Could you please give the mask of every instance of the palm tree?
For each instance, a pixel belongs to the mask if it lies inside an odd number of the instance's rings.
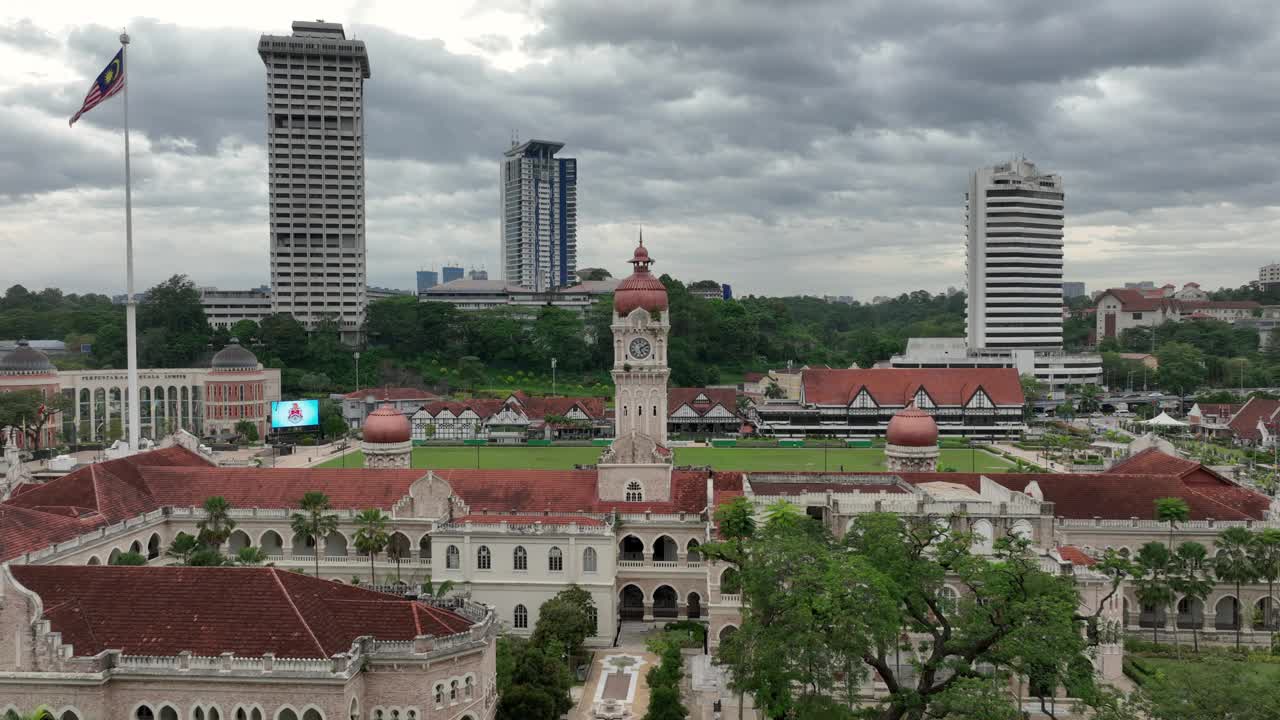
[[[1173,559],[1175,571],[1173,582],[1174,591],[1180,593],[1189,601],[1199,601],[1203,610],[1203,603],[1213,589],[1213,583],[1208,579],[1207,550],[1201,543],[1191,541],[1180,543],[1177,548]],[[1198,635],[1199,625],[1192,621],[1193,635],[1193,648],[1198,654]],[[1201,623],[1204,618],[1202,609]],[[1177,621],[1175,615],[1175,626]]]
[[[266,560],[266,556],[260,547],[243,547],[238,552],[234,563],[241,566],[257,566],[263,564]]]
[[[319,558],[323,539],[336,530],[338,523],[337,515],[325,513],[331,509],[330,499],[323,492],[311,491],[305,493],[300,502],[301,513],[295,513],[291,516],[290,525],[295,534],[311,538],[314,545],[314,552],[316,577],[319,578]]]
[[[386,527],[388,516],[378,509],[371,508],[362,511],[356,516],[355,521],[358,528],[354,536],[354,544],[357,550],[368,555],[370,567],[370,579],[371,585],[375,583],[374,564],[374,556],[386,548],[388,541]]]
[[[1176,522],[1184,522],[1190,519],[1190,509],[1188,503],[1183,498],[1175,497],[1165,497],[1154,500],[1155,520],[1169,523],[1169,534],[1168,549],[1171,554],[1173,550],[1172,540]]]
[[[1253,543],[1253,533],[1242,527],[1232,527],[1220,532],[1216,542],[1217,551],[1213,563],[1214,574],[1221,581],[1235,584],[1235,600],[1236,650],[1240,649],[1242,628],[1240,592],[1242,584],[1254,581],[1259,576],[1250,554],[1250,548]]]
[[[1158,643],[1159,617],[1159,609],[1170,606],[1174,598],[1174,593],[1169,581],[1170,555],[1168,549],[1157,542],[1150,542],[1143,545],[1138,552],[1137,563],[1140,574],[1136,581],[1135,595],[1141,604],[1153,608],[1153,643]],[[1177,642],[1175,617],[1175,646]]]
[[[232,506],[223,496],[212,496],[205,500],[202,507],[206,514],[204,518],[197,522],[198,536],[201,543],[207,545],[215,550],[220,550],[220,546],[227,540],[236,526],[236,522],[228,516]]]
[[[1274,595],[1274,584],[1280,577],[1280,529],[1267,528],[1255,535],[1252,549],[1253,563],[1259,579],[1266,579],[1268,586],[1268,593],[1263,624],[1273,637],[1276,624],[1276,613]]]
[[[438,586],[433,586],[430,576],[427,576],[422,588],[423,595],[438,599],[442,598],[453,589],[454,585],[453,581],[449,580],[442,581]]]

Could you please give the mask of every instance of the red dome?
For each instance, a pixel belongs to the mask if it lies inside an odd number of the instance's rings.
[[[919,409],[913,404],[893,415],[888,425],[886,437],[887,444],[910,447],[932,447],[937,445],[938,435],[938,428],[933,418],[927,413]]]
[[[412,430],[408,418],[402,413],[390,405],[384,404],[369,414],[364,422],[363,429],[364,442],[386,444],[407,442],[411,440]]]
[[[637,248],[630,262],[634,267],[633,273],[619,284],[614,292],[614,311],[623,317],[639,307],[651,312],[668,310],[668,298],[666,289],[662,282],[650,272],[649,265],[652,261],[645,247],[641,244]]]

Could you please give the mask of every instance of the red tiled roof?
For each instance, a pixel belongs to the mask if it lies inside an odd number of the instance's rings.
[[[722,406],[726,411],[737,415],[737,390],[730,388],[674,388],[668,388],[668,411],[669,415],[675,412],[681,407],[686,405],[701,417],[718,405]],[[696,403],[695,399],[700,395],[704,395],[709,402]]]
[[[492,524],[499,524],[503,523],[520,524],[565,525],[575,524],[589,526],[604,526],[604,521],[597,517],[582,515],[563,515],[555,516],[533,515],[472,514],[453,519],[453,523]]]
[[[767,496],[786,495],[791,495],[814,492],[819,493],[830,491],[840,493],[890,493],[897,494],[906,493],[905,489],[893,484],[864,483],[852,482],[835,482],[816,480],[809,482],[754,482],[750,484],[754,494]]]
[[[1093,558],[1078,547],[1066,545],[1057,547],[1058,554],[1064,559],[1075,565],[1087,567],[1096,564],[1097,560]]]
[[[1255,301],[1205,301],[1183,300],[1164,296],[1162,290],[1144,291],[1122,288],[1113,288],[1107,290],[1103,295],[1110,294],[1120,301],[1122,311],[1129,312],[1155,311],[1165,307],[1181,311],[1188,311],[1214,309],[1256,309],[1262,306]]]
[[[346,399],[363,400],[371,396],[378,402],[425,400],[440,397],[434,393],[416,388],[404,387],[391,387],[389,388],[369,388],[348,393],[344,396]]]
[[[744,383],[757,383],[767,377],[767,373],[755,372],[748,372],[743,374]]]
[[[413,482],[429,473],[424,469],[380,470],[325,468],[241,468],[223,467],[195,469],[147,468],[143,473],[158,506],[196,507],[212,496],[224,496],[233,508],[296,508],[305,492],[316,491],[327,494],[334,509],[390,508],[408,493]]]
[[[1263,399],[1254,397],[1248,400],[1245,404],[1231,419],[1228,425],[1236,437],[1250,440],[1256,442],[1262,439],[1257,427],[1260,420],[1269,425],[1280,419],[1280,401]]]
[[[52,544],[69,540],[91,529],[100,522],[83,522],[73,517],[20,507],[4,502],[0,507],[0,561],[8,560],[46,547]]]
[[[381,593],[272,568],[149,567],[95,566],[19,566],[10,568],[18,581],[43,599],[45,616],[77,656],[90,656],[109,648],[137,655],[171,656],[185,650],[205,657],[230,652],[242,657],[258,657],[269,652],[283,658],[326,658],[349,649],[355,638],[369,634],[380,640],[405,641],[419,635],[448,636],[471,628],[471,622],[454,613]]]
[[[455,493],[465,501],[472,511],[491,512],[601,513],[616,509],[621,512],[696,513],[707,508],[706,473],[697,471],[673,471],[672,476],[671,500],[634,502],[599,500],[597,496],[597,472],[593,470],[491,470],[447,469],[434,471],[436,475],[448,482]]]
[[[848,405],[864,387],[878,405],[885,406],[904,406],[910,401],[922,386],[937,405],[963,406],[978,389],[983,389],[997,406],[1022,405],[1024,398],[1017,370],[1012,368],[981,368],[909,369],[881,368],[866,369],[805,370],[803,374],[803,396],[806,403],[821,405]]]
[[[1136,289],[1118,288],[1113,288],[1105,291],[1098,299],[1099,304],[1105,295],[1110,294],[1120,301],[1122,311],[1131,312],[1154,311],[1171,304],[1176,305],[1177,301],[1164,297],[1161,291],[1154,291],[1154,296],[1150,296]]]
[[[1202,415],[1216,416],[1220,418],[1233,416],[1243,405],[1239,403],[1196,403]]]
[[[1107,470],[1107,474],[1167,474],[1179,476],[1190,472],[1200,467],[1200,463],[1191,460],[1169,455],[1155,448],[1149,448],[1117,463]]]
[[[482,419],[488,418],[499,411],[504,407],[504,402],[496,399],[473,399],[465,401],[437,401],[426,404],[422,409],[432,416],[436,416],[442,411],[448,409],[455,417],[467,410],[475,412]]]
[[[605,402],[603,398],[597,397],[526,397],[521,399],[522,406],[526,414],[532,419],[541,419],[549,415],[555,415],[566,416],[574,407],[578,408],[590,418],[596,420],[603,420],[605,416]]]

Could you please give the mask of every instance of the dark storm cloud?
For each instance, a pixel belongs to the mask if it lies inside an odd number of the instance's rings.
[[[673,239],[665,267],[697,278],[728,273],[755,290],[835,292],[861,282],[880,283],[875,295],[913,283],[940,287],[959,283],[964,184],[971,169],[1022,153],[1067,181],[1069,225],[1144,226],[1116,245],[1112,262],[1169,242],[1169,257],[1195,251],[1195,236],[1252,257],[1265,240],[1236,228],[1265,227],[1280,187],[1273,156],[1280,134],[1280,40],[1275,2],[1233,3],[1226,8],[1191,0],[1088,0],[1060,3],[816,0],[765,2],[565,0],[540,8],[540,30],[517,45],[534,60],[514,72],[388,28],[357,24],[347,29],[368,45],[373,76],[365,83],[371,276],[375,281],[403,265],[441,258],[495,264],[498,160],[512,133],[567,142],[563,154],[579,158],[583,262],[607,264],[637,224],[663,223]],[[205,212],[230,226],[244,207],[243,234],[258,243],[265,230],[265,74],[255,46],[262,31],[288,32],[285,20],[263,28],[192,29],[153,21],[131,21],[131,120],[151,151],[134,166],[143,181],[139,202],[177,214]],[[23,84],[0,94],[0,118],[11,141],[0,148],[0,196],[17,203],[61,189],[118,187],[118,148],[86,146],[82,130],[63,131],[88,82],[114,50],[115,29],[85,26],[58,40],[27,22],[0,29],[0,42],[67,59],[84,78],[73,82]],[[118,129],[119,109],[103,106],[84,121],[97,128]],[[482,35],[469,42],[491,54],[513,48],[506,37]],[[777,272],[769,261],[785,246],[802,276]],[[729,242],[744,261],[729,269],[719,265]],[[1107,264],[1093,256],[1075,267],[1098,273]],[[875,279],[849,280],[871,268]]]

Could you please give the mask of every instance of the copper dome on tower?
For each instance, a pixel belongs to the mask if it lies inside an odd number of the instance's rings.
[[[935,421],[929,414],[919,409],[913,403],[895,414],[888,424],[886,439],[886,444],[908,447],[931,447],[937,445],[938,437],[938,429]]]
[[[668,311],[668,297],[666,289],[662,282],[650,272],[649,266],[652,262],[642,240],[629,261],[634,267],[633,273],[619,284],[614,292],[614,309],[617,314],[624,316],[641,307],[649,312]]]
[[[402,413],[389,404],[383,404],[368,415],[363,424],[363,438],[366,443],[374,443],[387,444],[410,442],[412,434],[412,429],[408,418]]]

